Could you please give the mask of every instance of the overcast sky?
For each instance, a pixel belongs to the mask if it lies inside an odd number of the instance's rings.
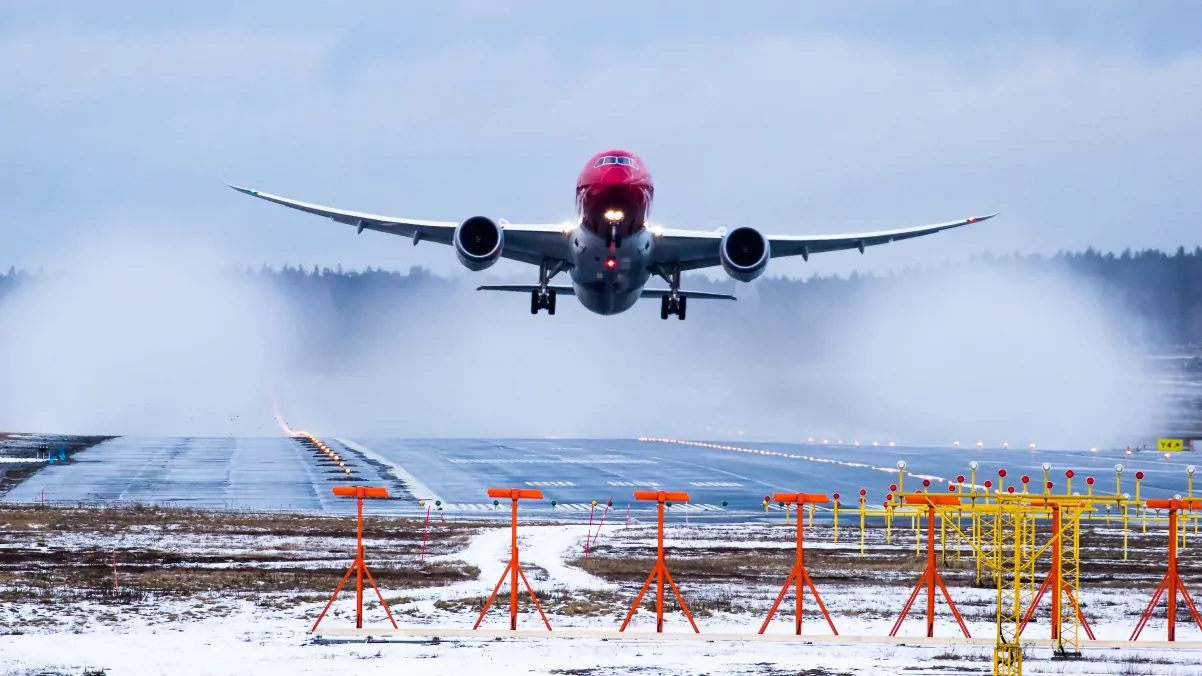
[[[344,226],[235,194],[223,180],[327,205],[416,218],[458,220],[478,214],[524,222],[556,222],[572,214],[574,179],[591,152],[624,147],[644,157],[657,181],[656,220],[684,229],[748,225],[779,233],[817,233],[910,226],[1001,210],[1003,217],[977,227],[872,250],[775,263],[769,272],[797,275],[897,268],[992,252],[1202,245],[1202,4],[1190,2],[739,2],[378,2],[9,2],[0,11],[0,265],[53,266],[62,250],[115,236],[206,239],[232,262],[458,270],[450,252]]]

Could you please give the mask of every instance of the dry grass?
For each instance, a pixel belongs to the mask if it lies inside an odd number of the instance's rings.
[[[0,505],[0,531],[13,546],[0,549],[0,602],[69,602],[77,599],[118,604],[137,603],[150,596],[188,597],[214,593],[251,595],[330,593],[337,584],[353,557],[354,519],[299,514],[228,512],[134,505],[96,509]],[[420,563],[418,557],[424,524],[408,519],[376,519],[365,523],[365,538],[369,538],[368,563],[379,586],[392,590],[440,586],[474,579],[480,571],[466,564],[443,561]],[[439,524],[428,529],[427,557],[457,550],[481,525]],[[168,549],[183,533],[189,536],[185,549]],[[118,580],[114,583],[114,559]]]
[[[353,535],[356,521],[353,516],[330,516],[300,513],[211,510],[147,505],[138,503],[98,503],[92,506],[46,507],[0,503],[0,528],[12,533],[46,531],[58,533],[124,532],[136,529],[192,534],[221,535],[291,536],[296,535],[338,537]],[[417,519],[396,519],[370,516],[364,520],[364,538],[420,537],[425,523]],[[430,537],[436,539],[469,534],[479,529],[481,525],[447,522],[430,529]]]

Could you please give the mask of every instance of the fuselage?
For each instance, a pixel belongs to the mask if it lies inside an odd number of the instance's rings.
[[[654,186],[650,173],[640,158],[624,150],[609,150],[593,156],[581,172],[576,185],[576,203],[578,226],[572,233],[570,275],[578,300],[590,311],[605,315],[620,313],[636,303],[651,274],[654,237],[647,227],[654,196]]]

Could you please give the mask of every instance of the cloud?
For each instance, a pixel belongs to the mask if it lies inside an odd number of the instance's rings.
[[[616,40],[577,40],[577,13],[552,13],[565,31],[516,30],[499,40],[495,28],[521,23],[469,3],[459,21],[442,12],[421,12],[405,26],[406,39],[383,45],[367,23],[386,20],[374,8],[327,18],[307,13],[273,24],[253,15],[195,16],[133,28],[50,22],[0,36],[0,63],[6,63],[5,120],[23,131],[13,141],[2,214],[19,225],[3,243],[13,263],[37,264],[96,214],[157,229],[202,230],[242,261],[401,266],[415,263],[456,270],[446,252],[384,240],[376,246],[326,222],[247,201],[221,190],[220,180],[232,180],[313,201],[379,212],[453,220],[480,213],[522,221],[556,221],[571,213],[571,183],[584,158],[601,147],[628,146],[645,156],[660,183],[656,215],[681,228],[750,224],[781,232],[827,232],[913,225],[999,209],[1004,215],[989,228],[896,245],[865,256],[839,254],[776,266],[789,274],[892,268],[981,252],[1192,245],[1198,208],[1190,177],[1200,173],[1202,93],[1184,85],[1202,77],[1202,57],[1190,50],[1151,60],[1136,51],[1047,36],[946,46],[901,41],[823,14],[812,24],[747,22],[719,41],[708,24],[686,21],[681,28]]]

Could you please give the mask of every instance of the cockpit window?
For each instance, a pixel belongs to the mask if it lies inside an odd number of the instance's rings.
[[[636,167],[636,165],[632,158],[626,157],[606,156],[598,159],[593,167],[600,167],[604,165],[614,165],[614,164],[632,167]]]

